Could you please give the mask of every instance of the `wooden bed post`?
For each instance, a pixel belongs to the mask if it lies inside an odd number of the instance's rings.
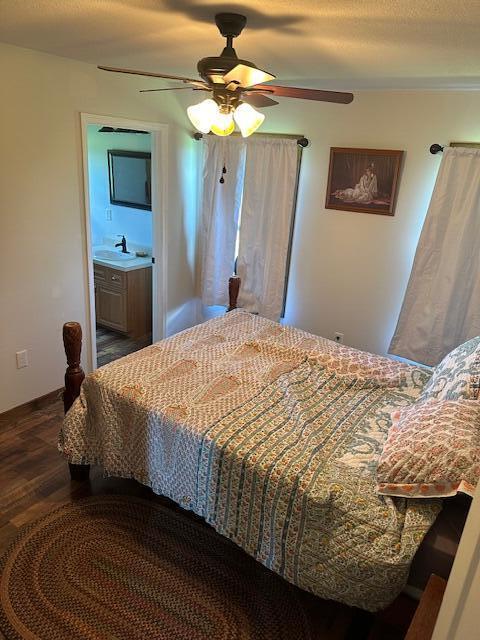
[[[234,275],[229,278],[229,306],[227,312],[231,311],[237,308],[237,303],[241,281],[241,277]]]
[[[85,376],[84,372],[80,364],[80,358],[82,343],[82,331],[79,322],[66,322],[63,327],[63,339],[65,352],[68,364],[65,375],[65,390],[63,394],[64,410],[66,414],[80,393],[80,388]],[[89,465],[78,465],[69,463],[70,475],[72,480],[81,481],[87,480],[89,476]]]

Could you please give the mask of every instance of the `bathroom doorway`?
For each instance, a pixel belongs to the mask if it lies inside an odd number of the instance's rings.
[[[162,149],[166,132],[157,128],[161,126],[82,114],[88,267],[89,277],[91,360],[93,369],[143,348],[164,336],[164,271],[157,268],[164,265],[162,188],[165,179]]]

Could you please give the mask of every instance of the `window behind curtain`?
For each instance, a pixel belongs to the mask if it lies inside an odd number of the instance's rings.
[[[285,304],[301,155],[301,149],[293,139],[276,136],[256,136],[247,141],[233,136],[226,138],[206,137],[203,180],[204,190],[201,233],[203,242],[202,271],[202,299],[205,305],[226,305],[228,273],[238,272],[242,279],[239,303],[249,310],[277,319],[283,314]]]

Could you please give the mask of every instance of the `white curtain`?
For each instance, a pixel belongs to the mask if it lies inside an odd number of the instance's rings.
[[[480,334],[480,149],[445,148],[431,201],[416,253],[411,275],[395,333],[389,348],[389,352],[429,365],[435,365],[451,350],[468,339]]]
[[[238,221],[242,200],[243,181],[245,168],[245,143],[242,139],[235,137],[222,138],[215,136],[204,136],[203,193],[200,237],[202,261],[201,270],[201,292],[202,302],[206,305],[228,305],[228,281],[234,270],[235,247],[238,227]],[[225,166],[226,173],[222,173]]]
[[[248,310],[277,321],[282,312],[289,245],[294,210],[298,155],[298,148],[295,140],[291,139],[264,138],[258,136],[248,141],[240,231],[240,236],[237,272],[241,279],[241,284],[238,305]]]

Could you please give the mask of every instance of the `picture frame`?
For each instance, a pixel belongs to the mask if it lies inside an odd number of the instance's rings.
[[[333,147],[330,150],[330,158],[325,208],[346,211],[393,216],[395,211],[395,206],[404,151],[400,150]]]

